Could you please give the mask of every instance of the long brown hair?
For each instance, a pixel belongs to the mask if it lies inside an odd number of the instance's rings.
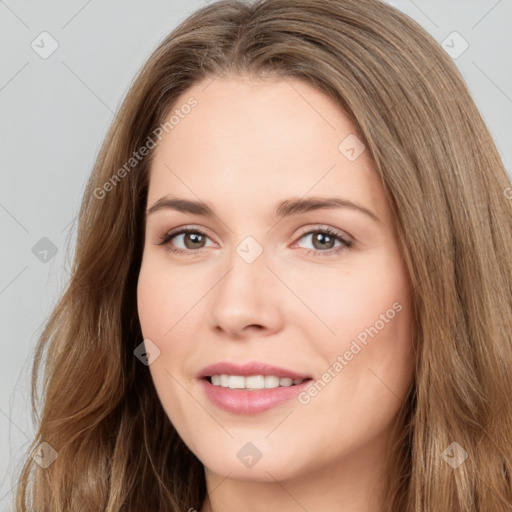
[[[452,60],[426,31],[399,11],[376,0],[264,0],[252,2],[225,0],[204,6],[179,25],[157,48],[134,80],[100,150],[81,205],[71,279],[39,339],[33,371],[33,405],[39,427],[29,453],[46,441],[59,455],[46,469],[29,456],[20,472],[17,500],[17,511],[174,511],[200,508],[206,494],[204,468],[179,437],[158,400],[148,369],[132,353],[142,340],[136,305],[136,287],[142,252],[148,175],[154,150],[135,164],[132,155],[159,131],[182,93],[204,78],[213,80],[222,73],[261,77],[265,75],[300,78],[328,94],[351,119],[372,158],[393,211],[404,259],[411,277],[415,317],[416,374],[413,388],[403,404],[396,429],[396,444],[390,452],[388,490],[385,509],[397,512],[512,511],[512,207],[510,181],[488,130]],[[456,468],[447,462],[446,448],[468,455]],[[38,375],[45,364],[41,397],[37,391]]]

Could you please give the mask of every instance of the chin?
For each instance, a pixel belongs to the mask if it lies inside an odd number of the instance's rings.
[[[264,447],[248,440],[243,442],[230,440],[227,446],[218,444],[218,450],[199,453],[199,457],[206,470],[223,477],[244,481],[271,482],[287,480],[305,473],[306,464],[296,457],[296,449],[292,449],[288,454],[278,451],[269,443]]]

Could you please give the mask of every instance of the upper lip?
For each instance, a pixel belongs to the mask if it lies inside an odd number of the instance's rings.
[[[276,376],[280,378],[306,379],[311,377],[308,375],[302,374],[292,370],[262,362],[252,361],[244,364],[225,362],[219,362],[208,366],[202,369],[197,376],[199,379],[212,376],[225,374],[230,375],[249,376],[253,375]]]

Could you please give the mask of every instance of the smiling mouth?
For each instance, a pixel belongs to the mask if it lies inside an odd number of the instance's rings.
[[[222,374],[205,377],[204,379],[214,386],[228,389],[244,391],[254,391],[266,389],[272,389],[286,387],[291,387],[299,385],[304,382],[312,380],[311,378],[305,378],[293,379],[289,377],[279,377],[272,375],[253,375],[249,376],[231,375]]]

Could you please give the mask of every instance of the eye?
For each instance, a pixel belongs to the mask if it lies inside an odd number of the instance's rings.
[[[329,228],[320,228],[315,230],[311,230],[301,235],[300,239],[311,237],[313,248],[314,250],[308,250],[307,255],[311,254],[315,256],[326,256],[336,254],[353,246],[352,240],[348,240],[339,233]],[[336,242],[340,243],[337,247],[333,247]]]
[[[157,245],[168,245],[167,249],[171,252],[176,253],[188,253],[200,250],[205,246],[203,245],[208,237],[204,232],[198,229],[186,228],[182,228],[167,233],[160,237],[161,241]],[[181,240],[185,245],[183,249],[179,248],[173,246],[172,239],[183,237]]]

